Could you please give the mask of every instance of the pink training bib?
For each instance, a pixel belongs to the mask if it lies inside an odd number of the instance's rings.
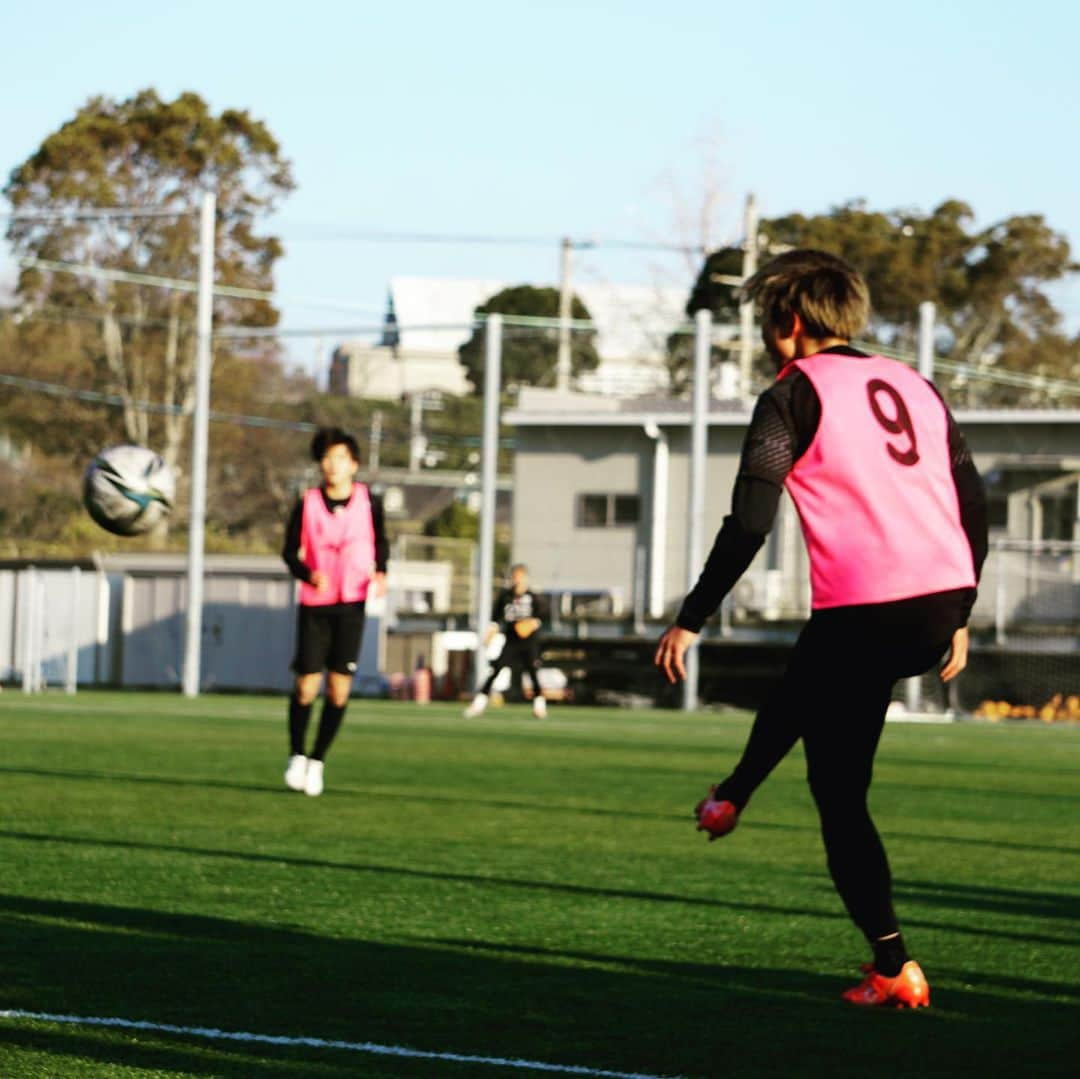
[[[374,528],[369,495],[366,485],[355,483],[348,503],[335,513],[328,509],[319,488],[307,489],[303,500],[301,536],[304,563],[313,571],[317,570],[327,574],[331,583],[329,591],[321,592],[307,582],[300,585],[300,603],[305,606],[324,606],[344,602],[354,602],[365,599],[374,570],[375,554]]]
[[[918,373],[899,362],[877,356],[866,358],[824,353],[790,363],[780,377],[797,367],[810,378],[821,404],[821,420],[813,442],[785,480],[800,517],[811,564],[812,604],[814,609],[893,601],[976,585],[970,546],[960,523],[959,505],[951,472],[946,409],[934,391]]]

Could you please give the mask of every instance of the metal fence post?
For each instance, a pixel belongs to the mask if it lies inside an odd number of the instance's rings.
[[[690,442],[686,579],[688,592],[696,583],[702,559],[705,511],[705,472],[707,461],[707,438],[708,404],[710,392],[711,311],[702,308],[695,315],[695,340]],[[699,648],[696,644],[687,653],[685,661],[687,676],[685,681],[682,706],[684,711],[691,711],[697,708],[700,670]]]
[[[474,670],[474,688],[478,689],[482,683],[486,662],[484,635],[489,621],[493,576],[496,482],[501,376],[502,318],[497,313],[487,317],[485,328],[485,355],[480,527],[478,590],[475,600],[475,625],[477,634]]]

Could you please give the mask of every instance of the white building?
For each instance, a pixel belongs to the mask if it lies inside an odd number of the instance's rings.
[[[495,280],[394,277],[390,283],[387,322],[392,327],[379,342],[346,341],[334,351],[330,377],[330,392],[373,398],[393,398],[432,390],[460,396],[471,391],[457,351],[472,335],[474,310],[511,284]],[[664,360],[667,337],[685,320],[686,289],[638,285],[579,284],[573,290],[588,309],[597,328],[596,346],[601,359],[600,368],[581,377],[579,390],[613,396],[634,396],[666,389],[668,380]]]

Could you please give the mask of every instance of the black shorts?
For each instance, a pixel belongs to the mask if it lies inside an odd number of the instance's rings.
[[[356,672],[365,621],[365,604],[360,602],[353,604],[342,604],[324,607],[299,605],[298,612],[296,651],[292,669],[299,676],[320,673],[325,669],[335,673],[352,675]]]
[[[500,669],[506,666],[523,669],[527,667],[535,670],[539,666],[540,658],[540,642],[536,633],[525,639],[517,638],[512,629],[507,633],[504,646],[500,654],[493,663],[493,668]]]

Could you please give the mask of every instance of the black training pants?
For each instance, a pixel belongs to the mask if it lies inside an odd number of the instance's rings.
[[[718,786],[717,797],[729,799],[741,808],[800,737],[804,744],[808,782],[818,810],[830,874],[853,920],[871,941],[898,931],[891,899],[891,877],[885,850],[868,811],[867,797],[875,754],[894,684],[900,678],[921,674],[936,664],[948,649],[956,625],[942,623],[939,605],[911,601],[815,612],[800,635],[781,683],[756,718],[743,754],[732,775]]]
[[[494,660],[491,671],[481,690],[485,694],[489,694],[495,680],[502,669],[509,666],[513,669],[520,668],[525,676],[530,678],[535,696],[542,696],[537,672],[540,666],[539,651],[539,643],[535,636],[524,639],[517,638],[512,629],[508,631],[506,642],[497,659]]]

